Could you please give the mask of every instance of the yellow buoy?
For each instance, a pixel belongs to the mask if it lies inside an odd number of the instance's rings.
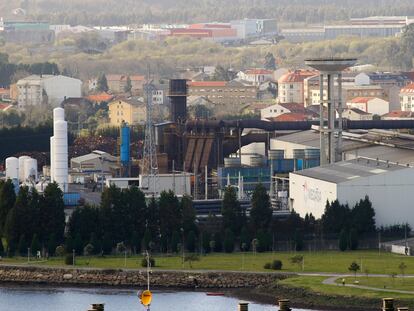
[[[152,298],[152,293],[148,290],[146,290],[142,292],[139,298],[140,298],[140,300],[141,304],[145,306],[149,306],[151,304]]]

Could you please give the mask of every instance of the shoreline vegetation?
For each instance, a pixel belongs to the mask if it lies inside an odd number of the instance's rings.
[[[327,310],[380,310],[382,297],[393,297],[397,306],[407,306],[414,309],[414,294],[398,293],[397,290],[414,291],[414,258],[375,251],[364,251],[344,252],[328,251],[326,252],[285,252],[246,254],[210,254],[206,256],[200,256],[200,261],[192,262],[192,269],[186,261],[183,269],[182,258],[178,255],[167,257],[154,255],[156,265],[152,273],[154,289],[191,290],[201,290],[219,289],[232,296],[261,303],[276,304],[277,299],[286,298],[290,300],[293,307]],[[125,256],[111,256],[102,258],[77,258],[77,266],[65,266],[62,259],[53,258],[43,262],[25,262],[23,258],[5,258],[0,263],[0,285],[21,284],[32,286],[38,284],[51,284],[66,287],[89,287],[136,288],[145,276],[139,264],[142,257],[138,256],[127,257],[127,265],[125,269]],[[280,259],[283,264],[282,270],[277,271],[264,269],[262,264],[273,259]],[[302,255],[306,262],[304,267],[288,260],[297,255]],[[363,267],[356,275],[348,269],[351,262],[357,262]],[[61,275],[58,283],[53,281],[56,276],[48,277],[47,273],[54,274],[57,270]],[[11,275],[15,280],[7,279],[4,273],[7,269],[15,271]],[[379,290],[352,287],[359,285],[373,287]],[[404,271],[398,271],[401,261],[405,263]],[[199,286],[196,288],[193,278],[199,279]],[[342,278],[346,279],[347,286],[342,286]],[[103,273],[105,281],[98,281]],[[133,283],[125,282],[132,276]],[[88,278],[90,273],[94,274],[94,279]],[[29,271],[31,276],[21,272]],[[331,278],[333,282],[325,282]],[[77,282],[78,278],[85,281]],[[18,281],[25,276],[26,279]]]

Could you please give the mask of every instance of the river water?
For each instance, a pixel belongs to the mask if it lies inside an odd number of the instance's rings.
[[[87,311],[91,303],[105,303],[105,311],[143,311],[146,309],[139,304],[136,292],[130,290],[67,288],[35,287],[0,287],[0,311]],[[239,299],[230,297],[220,296],[208,296],[202,292],[153,291],[152,311],[236,311],[238,306]],[[249,303],[249,311],[277,311],[276,306]],[[298,311],[301,309],[293,309]]]

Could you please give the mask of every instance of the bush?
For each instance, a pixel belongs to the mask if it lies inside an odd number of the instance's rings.
[[[57,245],[55,252],[56,256],[62,257],[65,253],[65,249],[63,245],[59,245],[58,247]]]
[[[67,254],[65,257],[65,264],[68,265],[73,265],[73,254]]]
[[[271,269],[272,268],[274,270],[281,270],[282,268],[282,261],[280,260],[274,260],[272,263]]]
[[[264,265],[264,269],[271,269],[272,267],[271,263],[265,263]]]
[[[141,262],[141,266],[146,268],[147,266],[147,258],[145,257],[146,258],[142,258]],[[149,258],[150,264],[151,267],[155,267],[155,259],[151,257]]]

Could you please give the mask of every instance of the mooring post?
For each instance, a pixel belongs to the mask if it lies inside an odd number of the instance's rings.
[[[395,311],[394,306],[394,299],[392,298],[383,298],[383,306],[382,310],[385,311]]]
[[[279,305],[279,310],[282,311],[291,311],[290,306],[290,300],[288,299],[279,299],[278,303]]]
[[[92,304],[91,307],[92,308],[87,311],[104,311],[104,304]]]
[[[246,302],[239,302],[238,309],[238,311],[248,311],[248,304],[250,303]]]

